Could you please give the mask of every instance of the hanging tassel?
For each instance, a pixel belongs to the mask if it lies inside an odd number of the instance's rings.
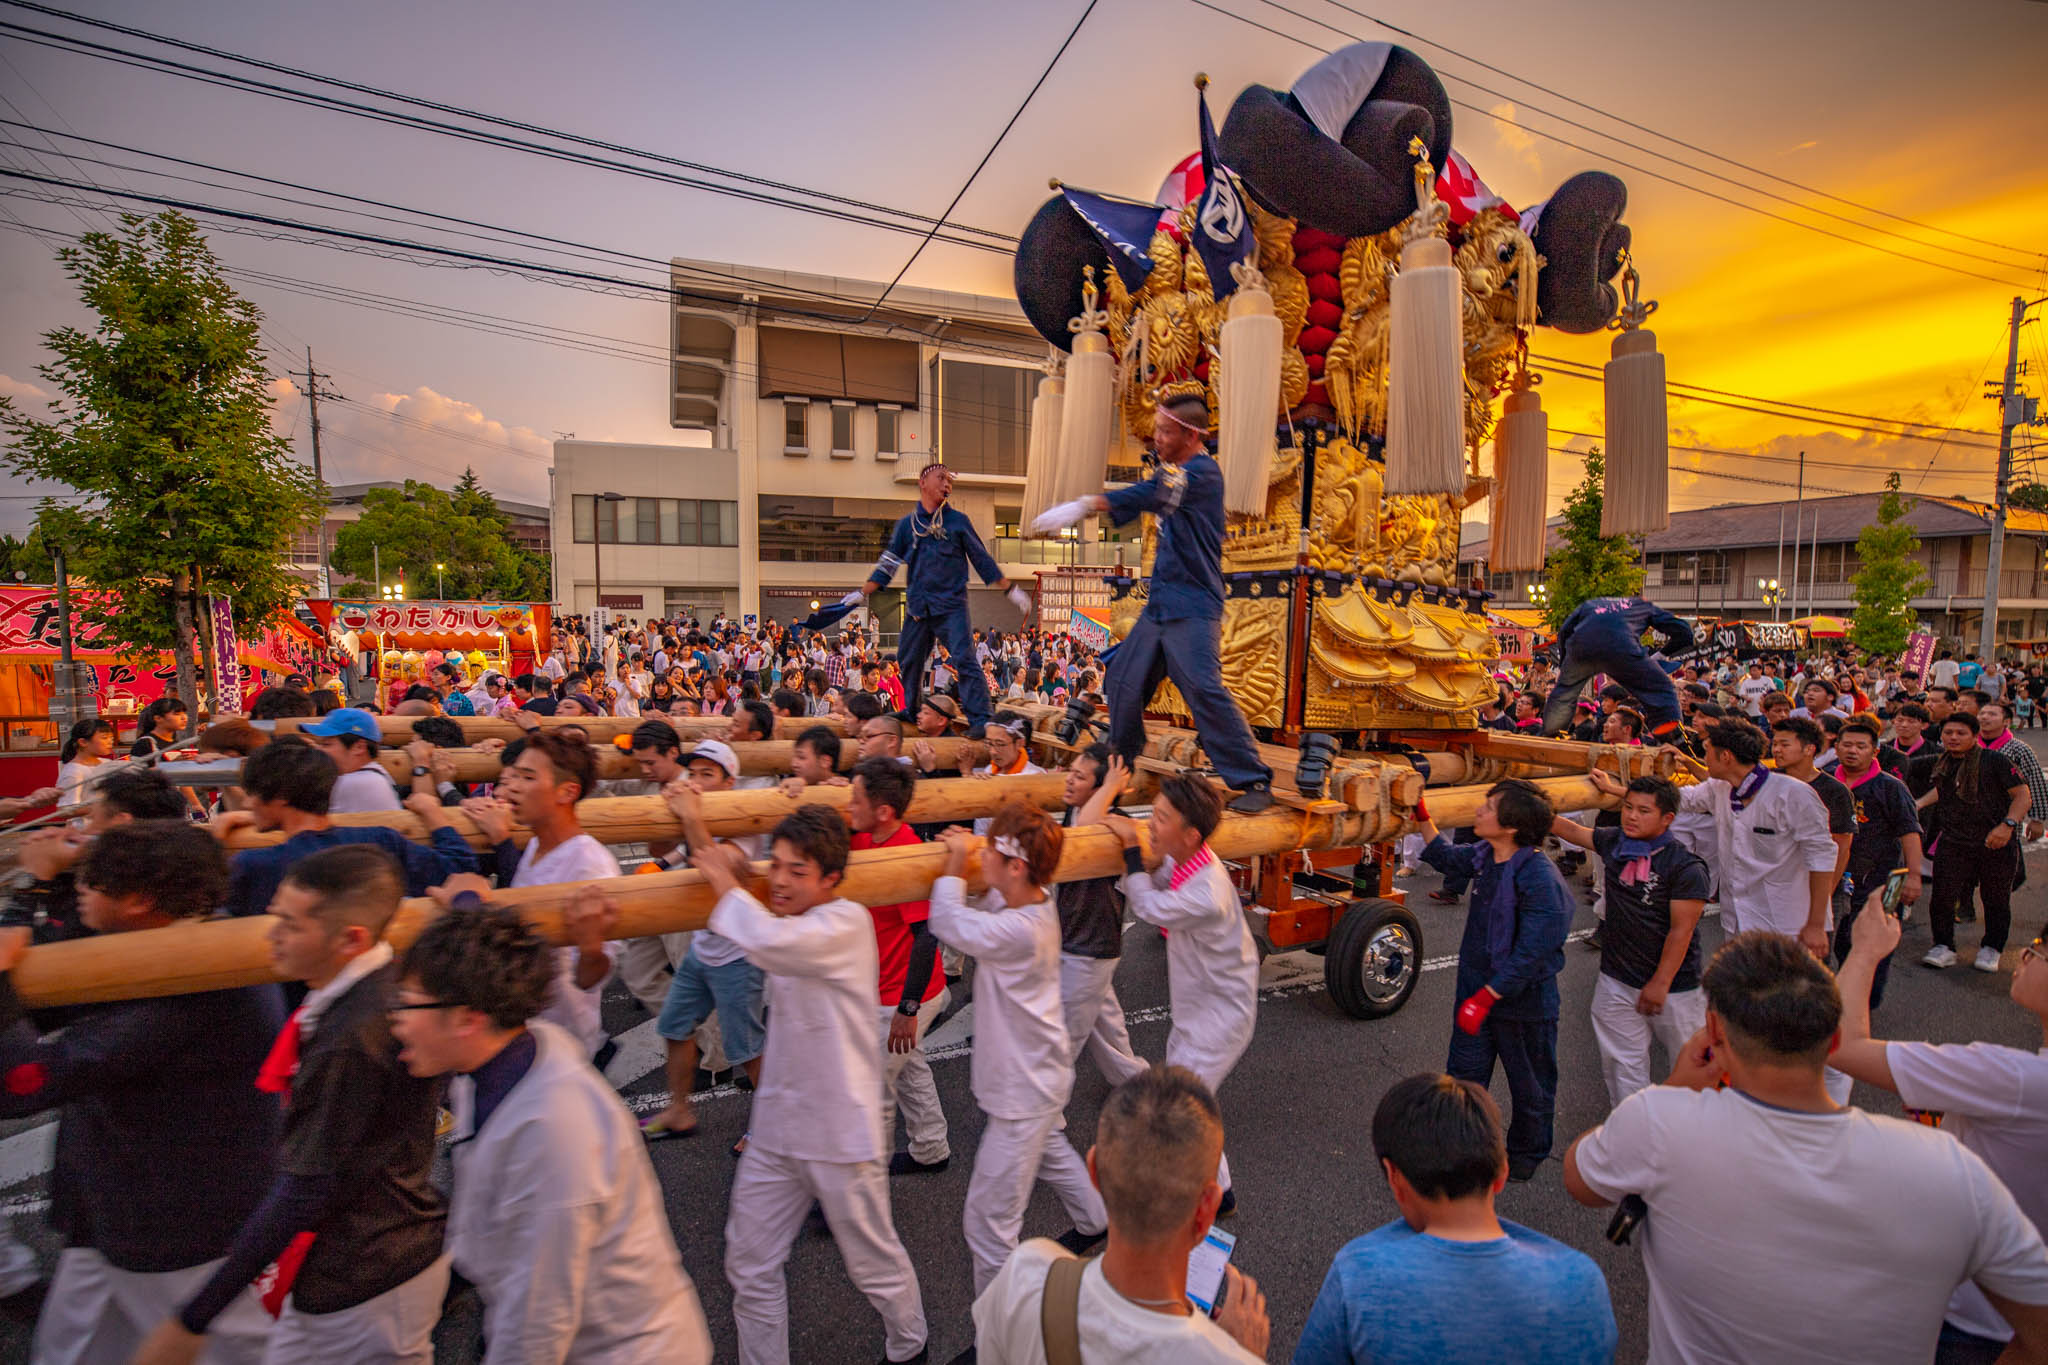
[[[1264,278],[1255,264],[1244,262],[1231,266],[1238,285],[1229,302],[1228,317],[1220,329],[1222,386],[1219,390],[1218,461],[1223,476],[1227,511],[1259,517],[1266,512],[1268,484],[1275,452],[1281,377],[1282,326]]]
[[[1040,382],[1031,407],[1027,457],[1026,482],[1023,497],[1021,525],[1027,527],[1053,503],[1049,489],[1056,476],[1055,468],[1064,406],[1064,380],[1049,374]]]
[[[1419,158],[1415,170],[1418,208],[1407,224],[1400,271],[1392,281],[1384,487],[1389,495],[1458,493],[1466,487],[1461,281],[1447,241],[1436,232],[1447,216],[1447,208],[1433,195],[1434,172],[1419,138],[1411,140],[1410,151]]]
[[[1631,262],[1623,278],[1624,302],[1617,321],[1620,329],[1605,369],[1605,469],[1601,536],[1636,535],[1662,531],[1669,527],[1668,474],[1668,437],[1665,364],[1653,333],[1641,326],[1658,305],[1639,301],[1639,276]]]
[[[1092,266],[1084,267],[1083,313],[1068,323],[1075,335],[1069,359],[1054,480],[1047,494],[1050,504],[1064,503],[1102,490],[1105,482],[1114,423],[1115,367],[1104,330],[1108,314],[1095,306],[1098,295]]]
[[[1525,363],[1503,405],[1503,413],[1496,429],[1493,485],[1490,500],[1489,569],[1498,572],[1540,571],[1545,565],[1548,464],[1548,422]]]

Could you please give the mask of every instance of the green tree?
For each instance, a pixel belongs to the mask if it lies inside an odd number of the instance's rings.
[[[1917,614],[1909,604],[1928,584],[1927,576],[1912,557],[1921,545],[1915,530],[1903,519],[1914,504],[1900,493],[1900,475],[1895,472],[1888,476],[1875,523],[1862,528],[1856,546],[1861,566],[1853,579],[1854,610],[1850,630],[1851,643],[1870,654],[1889,656],[1900,652],[1917,623]]]
[[[169,649],[176,657],[180,695],[195,700],[201,599],[226,597],[244,634],[288,611],[301,587],[285,566],[292,537],[321,513],[321,489],[272,427],[269,381],[259,344],[260,312],[230,288],[194,221],[168,211],[153,218],[124,215],[119,233],[90,232],[57,256],[98,321],[92,331],[60,326],[43,337],[55,358],[37,370],[60,393],[48,422],[31,419],[0,398],[0,424],[13,440],[5,461],[19,475],[65,483],[77,499],[43,502],[38,526],[47,542],[64,547],[70,572],[109,595],[79,614],[104,626],[138,658]]]
[[[26,537],[18,538],[11,535],[0,535],[0,584],[21,582],[43,584],[51,583],[55,576],[54,556],[43,540],[40,524],[31,528]]]
[[[545,600],[548,578],[546,561],[511,544],[505,518],[491,494],[480,487],[470,471],[451,493],[411,479],[401,489],[371,489],[364,496],[362,516],[337,531],[331,559],[334,569],[359,581],[342,584],[342,595],[376,597],[380,586],[372,581],[379,565],[387,585],[404,578],[409,598],[427,598],[439,591],[451,599]]]
[[[2048,486],[2032,480],[2012,485],[2007,492],[2010,505],[2034,511],[2048,512]]]
[[[1545,615],[1553,632],[1579,604],[1597,597],[1638,595],[1644,583],[1644,573],[1628,536],[1600,536],[1603,505],[1604,454],[1597,446],[1586,453],[1584,477],[1568,496],[1562,508],[1561,547],[1548,553],[1545,571],[1549,592]]]

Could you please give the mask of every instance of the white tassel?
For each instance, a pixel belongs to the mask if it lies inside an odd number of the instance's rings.
[[[1049,489],[1056,476],[1055,468],[1064,404],[1064,381],[1058,377],[1048,376],[1041,380],[1032,404],[1027,451],[1027,469],[1022,511],[1022,526],[1027,527],[1053,503]]]
[[[1657,351],[1654,333],[1639,328],[1621,331],[1613,342],[1612,357],[1605,367],[1605,470],[1601,536],[1646,534],[1666,530],[1670,523],[1668,493],[1668,437],[1664,357]]]
[[[1219,393],[1218,462],[1223,475],[1227,511],[1259,517],[1266,513],[1268,483],[1275,452],[1280,393],[1283,329],[1263,277],[1253,265],[1233,265],[1239,281],[1219,336],[1223,387]]]
[[[1489,569],[1496,572],[1540,571],[1545,565],[1548,462],[1548,425],[1539,397],[1532,389],[1518,388],[1504,400],[1503,414],[1496,429],[1493,485],[1490,500]]]
[[[1456,493],[1465,489],[1461,281],[1446,240],[1424,236],[1403,247],[1401,268],[1392,283],[1385,491],[1391,495]]]
[[[1106,337],[1099,331],[1082,331],[1075,337],[1068,366],[1054,481],[1047,494],[1050,504],[1063,503],[1102,491],[1105,483],[1111,437],[1114,429],[1114,366]]]

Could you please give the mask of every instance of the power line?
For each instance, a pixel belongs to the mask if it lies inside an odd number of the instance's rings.
[[[2013,246],[1955,231],[1841,196],[1738,160],[1619,115],[1435,41],[1337,0],[1324,0],[1328,4],[1399,35],[1452,56],[1620,124],[1758,176],[1801,189],[1846,206],[1948,236],[2035,259],[2048,255],[2040,250]]]
[[[1100,0],[1088,0],[1086,7],[1014,112],[1009,118],[947,206],[870,308],[867,317],[871,319],[948,219],[1046,82]]]
[[[882,209],[898,217],[915,217],[921,221],[891,221],[858,210],[821,203],[805,203],[763,190],[729,185],[599,155],[385,109],[315,92],[296,90],[228,72],[222,72],[0,20],[0,36],[118,64],[334,112],[340,112],[418,131],[434,132],[464,140],[762,204],[911,235],[923,233],[922,216]],[[961,228],[941,238],[950,244],[1008,255],[1014,246],[989,229]],[[487,122],[510,122],[470,111],[463,114]],[[309,72],[296,74],[309,81],[326,82],[330,79]],[[421,104],[405,96],[387,95],[392,99]],[[151,39],[176,46],[174,39]]]
[[[1986,275],[1979,272],[1914,255],[1795,219],[1613,156],[1609,152],[1585,146],[1550,131],[1518,123],[1481,106],[1447,96],[1453,106],[1609,162],[1648,177],[1749,212],[1843,242],[1933,268],[2011,288],[2024,288],[2011,279]],[[1188,0],[1193,4],[1326,55],[1333,50],[1206,0]],[[1355,35],[1291,10],[1296,16],[1355,40]],[[1768,193],[1749,187],[1754,193]],[[1276,0],[1261,0],[1272,5]]]

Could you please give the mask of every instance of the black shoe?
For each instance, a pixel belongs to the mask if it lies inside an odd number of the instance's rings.
[[[1106,1232],[1090,1233],[1081,1232],[1078,1228],[1071,1228],[1054,1239],[1059,1245],[1075,1256],[1084,1256],[1093,1248],[1103,1243],[1106,1237]]]
[[[603,1044],[593,1055],[591,1065],[601,1073],[616,1055],[619,1049],[615,1039],[607,1037]]]
[[[1958,908],[1954,916],[1955,922],[1960,923],[1976,922],[1977,916],[1974,906],[1966,905]]]
[[[1585,948],[1592,951],[1600,951],[1604,946],[1604,925],[1595,928],[1583,942]]]
[[[882,1359],[881,1365],[926,1365],[929,1359],[929,1348],[928,1344],[914,1355],[900,1362],[893,1361],[885,1355]],[[972,1360],[973,1347],[969,1347],[969,1359]]]
[[[889,1174],[894,1175],[921,1174],[935,1174],[948,1170],[950,1163],[950,1156],[928,1163],[920,1161],[906,1151],[893,1153],[889,1163]]]
[[[1525,1183],[1532,1180],[1541,1164],[1541,1159],[1521,1157],[1510,1157],[1508,1165],[1508,1180],[1512,1183]]]
[[[1275,803],[1267,783],[1254,783],[1229,802],[1227,808],[1235,813],[1254,814],[1263,811]]]
[[[1453,905],[1460,903],[1463,898],[1461,894],[1440,889],[1429,892],[1429,897],[1432,901],[1440,904]]]
[[[1216,1212],[1216,1217],[1220,1218],[1233,1216],[1237,1210],[1237,1200],[1233,1188],[1225,1190]]]
[[[977,1346],[970,1345],[953,1358],[949,1365],[976,1365],[977,1359]],[[920,1360],[924,1358],[922,1354],[914,1359]]]

